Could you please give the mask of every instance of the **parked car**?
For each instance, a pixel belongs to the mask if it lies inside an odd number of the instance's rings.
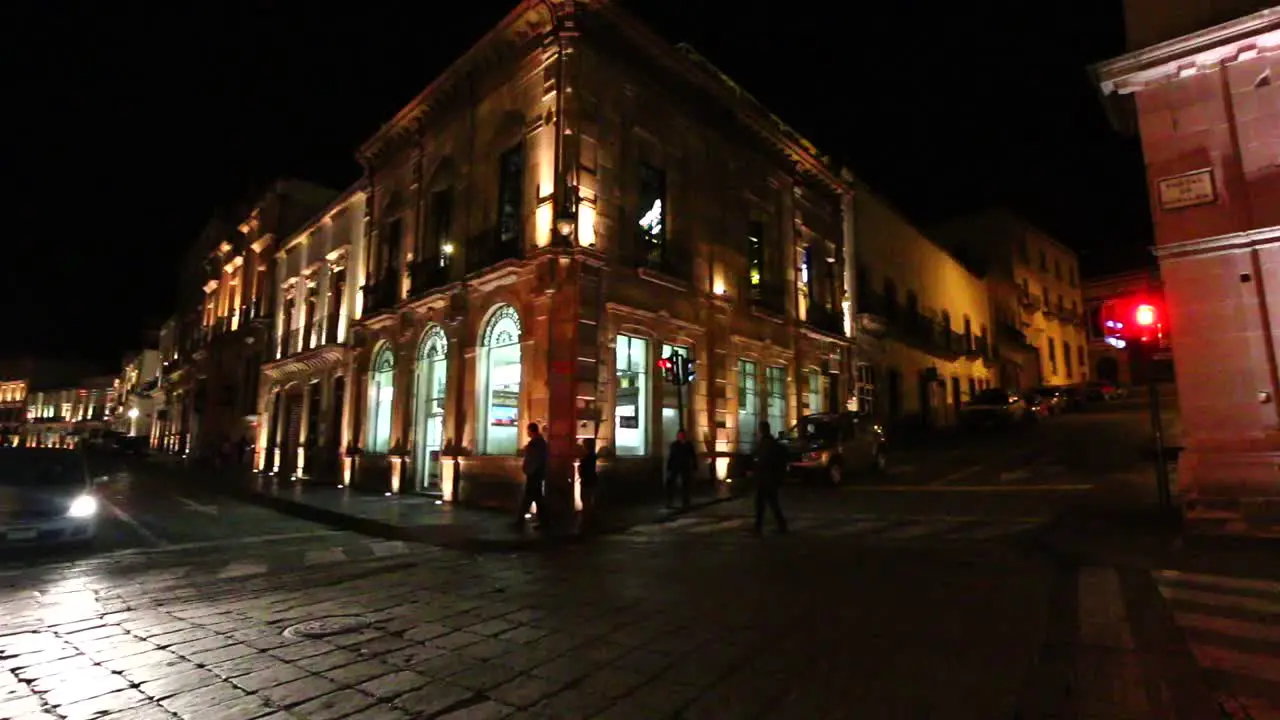
[[[781,436],[789,454],[788,474],[796,478],[819,477],[834,485],[842,484],[848,474],[860,472],[882,472],[887,466],[887,440],[884,428],[867,416],[851,412],[805,415],[798,424]]]
[[[97,532],[98,501],[82,455],[76,450],[45,448],[0,448],[0,546],[87,543],[91,542]]]
[[[1027,407],[1030,419],[1038,420],[1050,418],[1054,413],[1052,400],[1040,395],[1038,391],[1031,391],[1022,394],[1022,398]]]
[[[1111,401],[1121,399],[1127,394],[1124,389],[1108,382],[1095,381],[1088,383],[1085,387],[1085,395],[1088,400],[1095,401]]]
[[[1067,410],[1067,401],[1066,396],[1062,388],[1056,387],[1044,386],[1030,391],[1030,394],[1035,396],[1046,409],[1048,415],[1058,415]]]
[[[961,409],[960,417],[963,424],[970,427],[1005,426],[1023,423],[1033,419],[1030,409],[1025,399],[1018,393],[994,388],[979,392]]]

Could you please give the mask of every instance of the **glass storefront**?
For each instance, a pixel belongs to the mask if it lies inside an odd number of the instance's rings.
[[[647,436],[649,395],[648,390],[647,358],[648,340],[619,334],[616,347],[616,370],[617,386],[615,402],[615,448],[618,455],[643,455],[647,453]]]
[[[755,447],[755,439],[758,428],[758,409],[757,366],[755,362],[744,360],[739,360],[738,367],[738,451],[744,453],[753,452]]]
[[[438,454],[442,447],[447,383],[447,339],[440,327],[434,326],[425,334],[419,354],[415,380],[416,442],[414,457],[417,469],[417,482],[420,489],[428,491],[439,490],[439,480]]]
[[[367,452],[383,455],[389,451],[392,422],[392,406],[394,398],[394,356],[389,346],[383,345],[375,355],[370,376]]]
[[[481,369],[484,374],[482,387],[486,388],[482,402],[481,428],[482,432],[482,453],[493,455],[515,455],[520,443],[519,418],[519,404],[522,372],[519,317],[511,306],[502,306],[492,316],[483,337],[485,361]]]
[[[766,371],[767,417],[771,431],[774,435],[787,429],[786,416],[786,367],[767,367]]]

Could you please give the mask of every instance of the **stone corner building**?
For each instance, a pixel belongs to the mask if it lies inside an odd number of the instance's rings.
[[[1280,277],[1280,176],[1275,172],[1280,151],[1280,9],[1260,0],[1211,0],[1187,5],[1141,0],[1125,1],[1129,53],[1093,68],[1103,95],[1126,100],[1111,104],[1117,120],[1136,122],[1145,161],[1161,280],[1169,315],[1185,447],[1179,458],[1179,484],[1188,520],[1198,530],[1249,533],[1280,522],[1280,316],[1276,298]]]
[[[368,141],[358,152],[367,174],[366,260],[358,318],[353,325],[345,472],[356,485],[395,492],[432,492],[467,503],[511,507],[520,493],[523,426],[537,421],[550,441],[549,503],[571,500],[579,437],[596,436],[607,486],[616,492],[660,485],[665,449],[682,423],[706,458],[723,472],[732,454],[751,450],[759,420],[783,430],[804,413],[837,409],[850,397],[849,289],[852,283],[852,184],[827,159],[691,50],[669,46],[614,4],[593,2],[524,2]],[[656,361],[674,350],[694,357],[698,370],[679,419],[675,392],[655,372]]]

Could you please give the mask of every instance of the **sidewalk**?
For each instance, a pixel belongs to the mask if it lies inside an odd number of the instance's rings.
[[[223,474],[217,477],[205,477],[202,482],[209,489],[294,516],[377,537],[411,541],[481,552],[515,551],[549,547],[578,541],[594,535],[620,532],[638,524],[666,521],[681,514],[679,510],[668,510],[658,501],[603,507],[599,523],[592,527],[583,528],[580,513],[566,526],[551,525],[547,530],[535,529],[533,521],[518,527],[509,513],[450,504],[429,496],[412,494],[389,495],[360,492],[347,488],[314,485],[252,474],[236,475]],[[718,484],[693,496],[692,510],[734,498],[731,486]]]

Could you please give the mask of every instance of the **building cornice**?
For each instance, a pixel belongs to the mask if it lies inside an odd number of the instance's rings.
[[[361,178],[349,187],[328,205],[317,213],[287,239],[276,253],[277,257],[283,256],[290,249],[299,243],[322,224],[331,219],[350,205],[352,201],[361,195],[367,193],[368,184],[366,178]]]
[[[1259,12],[1148,47],[1092,66],[1091,71],[1097,84],[1105,94],[1132,92],[1142,81],[1175,72],[1178,64],[1195,59],[1207,52],[1216,52],[1214,57],[1206,60],[1216,61],[1247,43],[1259,41],[1262,36],[1274,33],[1280,34],[1280,7],[1274,7]]]
[[[1248,251],[1280,244],[1280,226],[1263,228],[1213,237],[1180,242],[1153,248],[1153,252],[1161,261],[1165,261]]]

